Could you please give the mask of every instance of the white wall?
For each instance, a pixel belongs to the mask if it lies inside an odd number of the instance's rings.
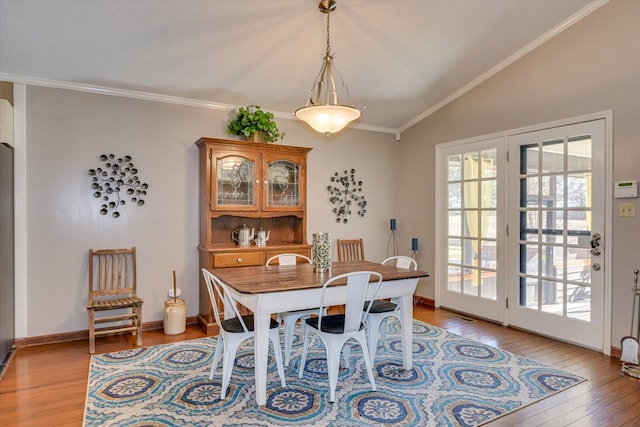
[[[234,138],[225,133],[230,114],[222,111],[65,90],[28,86],[27,91],[27,283],[16,283],[17,287],[26,287],[26,308],[27,317],[26,338],[87,329],[88,249],[137,246],[138,252],[138,271],[139,291],[144,299],[143,321],[161,320],[166,291],[172,286],[172,270],[176,270],[178,284],[187,303],[189,317],[198,312],[198,150],[194,143],[200,137]],[[279,128],[287,132],[286,139],[277,143],[313,147],[308,158],[308,236],[317,231],[332,232],[334,238],[364,237],[368,259],[380,260],[385,256],[389,218],[397,216],[397,198],[395,176],[398,145],[392,135],[353,130],[328,138],[317,134],[299,122],[278,119]],[[118,219],[98,214],[102,202],[94,198],[88,170],[102,165],[99,154],[131,155],[141,180],[150,184],[144,207],[126,205]],[[334,172],[355,167],[359,179],[364,181],[364,192],[369,204],[365,218],[352,216],[348,224],[336,224],[326,188]]]
[[[613,109],[613,180],[640,180],[640,141],[639,137],[640,105],[640,56],[638,48],[640,37],[640,1],[612,1],[463,96],[402,134],[399,187],[417,190],[415,198],[401,197],[400,210],[411,231],[429,242],[435,240],[435,163],[435,148],[437,144]],[[612,345],[619,346],[620,338],[628,333],[631,314],[633,268],[640,267],[640,213],[634,218],[621,218],[616,215],[620,200],[613,200],[613,212],[606,212],[613,222],[612,249],[613,265],[607,266],[612,272]],[[434,269],[434,253],[422,253],[422,265],[427,269]],[[433,284],[419,288],[418,293],[433,298]]]

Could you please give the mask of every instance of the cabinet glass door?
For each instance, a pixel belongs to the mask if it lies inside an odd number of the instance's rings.
[[[301,188],[300,177],[300,166],[292,161],[286,160],[276,160],[267,164],[267,207],[271,208],[278,207],[297,207],[301,206],[300,188]]]
[[[256,202],[255,185],[255,160],[235,155],[220,156],[215,159],[216,174],[215,193],[214,199],[215,203],[214,209],[218,209],[226,207],[253,207],[257,206]]]

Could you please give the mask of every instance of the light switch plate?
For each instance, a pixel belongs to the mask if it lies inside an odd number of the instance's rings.
[[[620,203],[619,205],[618,212],[618,216],[621,217],[635,217],[635,203],[625,202],[627,203]]]

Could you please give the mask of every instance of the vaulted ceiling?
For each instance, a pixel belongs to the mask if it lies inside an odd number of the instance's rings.
[[[326,41],[326,15],[318,11],[318,0],[30,0],[0,0],[0,79],[24,83],[77,88],[95,91],[119,91],[133,96],[145,94],[182,98],[217,108],[257,104],[281,117],[293,117],[290,113],[304,104],[313,81],[320,69]],[[393,133],[401,132],[602,5],[603,1],[579,0],[338,0],[338,8],[331,15],[331,45],[336,66],[349,88],[353,105],[367,108],[354,127]]]

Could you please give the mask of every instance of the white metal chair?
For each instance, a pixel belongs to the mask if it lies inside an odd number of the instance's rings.
[[[395,298],[390,301],[382,300],[375,300],[371,306],[369,311],[369,315],[366,322],[368,327],[368,340],[371,360],[373,364],[377,348],[378,336],[379,331],[383,342],[386,341],[386,331],[387,327],[386,322],[387,318],[392,316],[400,320],[399,313],[399,304]],[[417,262],[412,258],[405,256],[394,256],[383,260],[381,264],[388,265],[395,262],[395,267],[413,270],[417,270]],[[368,310],[368,302],[364,302],[363,310]]]
[[[369,310],[362,311],[362,307],[366,297],[368,289],[373,285],[372,302],[379,290],[382,282],[382,277],[379,273],[370,271],[359,271],[336,276],[325,282],[322,289],[318,317],[306,319],[304,325],[304,342],[302,355],[299,368],[298,377],[302,378],[307,355],[310,334],[315,333],[325,345],[327,356],[327,365],[330,388],[330,402],[334,402],[339,368],[340,356],[344,344],[351,339],[355,339],[360,345],[372,391],[377,391],[372,371],[372,365],[368,349],[364,326]],[[325,316],[323,312],[326,288],[337,281],[343,281],[347,280],[345,313]]]
[[[313,314],[317,313],[317,308],[313,308],[311,309],[305,309],[286,312],[278,313],[278,317],[284,324],[284,366],[288,367],[290,363],[290,358],[293,342],[295,325],[299,319],[309,317]],[[292,253],[286,253],[273,256],[266,261],[266,266],[270,265],[277,259],[279,265],[294,265],[300,260],[307,263],[312,263],[312,260],[303,255]],[[326,315],[326,308],[324,313]]]
[[[221,399],[225,398],[235,360],[237,349],[242,342],[254,336],[254,322],[253,315],[240,316],[236,302],[230,294],[226,285],[210,272],[203,267],[202,271],[216,321],[220,328],[220,331],[209,376],[209,380],[212,380],[220,358],[222,346],[224,347]],[[271,318],[269,337],[273,346],[276,364],[282,387],[286,387],[279,337],[279,323]],[[215,293],[224,304],[224,319],[221,319],[217,304],[215,300]]]

